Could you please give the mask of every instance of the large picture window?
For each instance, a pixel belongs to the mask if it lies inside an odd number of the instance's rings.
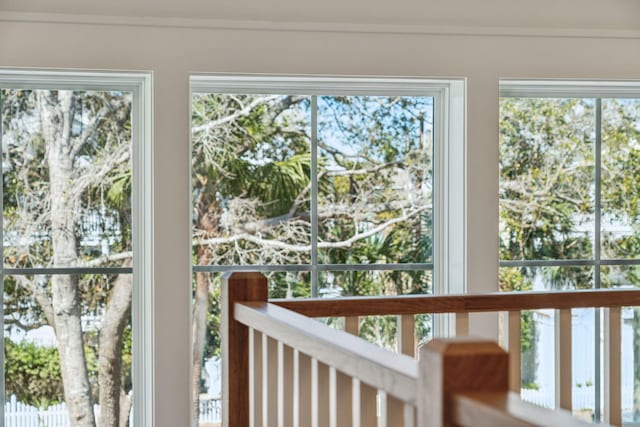
[[[138,357],[142,348],[138,339],[142,323],[137,307],[142,297],[141,276],[138,271],[140,240],[137,228],[139,206],[133,195],[138,194],[141,183],[141,127],[144,76],[70,73],[0,72],[0,135],[2,142],[2,224],[0,282],[2,286],[2,326],[3,338],[2,389],[4,426],[62,426],[133,425],[134,384],[138,387],[142,378]],[[135,405],[142,413],[145,405]]]
[[[445,82],[370,81],[345,79],[261,81],[200,78],[192,79],[192,171],[194,290],[194,361],[193,396],[200,404],[193,416],[202,423],[220,416],[216,404],[220,391],[216,361],[219,356],[219,288],[221,275],[228,271],[259,270],[269,275],[270,297],[281,298],[434,293],[435,260],[439,257],[435,227],[443,218],[436,188],[446,178],[442,171],[448,113],[449,85]],[[360,335],[383,346],[395,346],[395,319],[365,319]],[[422,317],[417,328],[424,334],[430,333],[431,323]]]
[[[502,82],[500,105],[500,285],[502,290],[530,290],[604,288],[639,285],[640,250],[638,221],[640,217],[640,92],[637,86],[601,84]],[[574,408],[588,418],[601,419],[602,411],[602,322],[599,309],[573,310],[574,354],[581,355],[574,360]],[[539,311],[525,314],[523,322],[523,397],[546,406],[553,406],[554,397],[553,338],[553,311]],[[639,339],[640,311],[630,308],[623,310],[623,408],[625,421],[638,421],[639,407],[633,397],[640,389]]]

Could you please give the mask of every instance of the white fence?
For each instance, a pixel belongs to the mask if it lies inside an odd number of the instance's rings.
[[[18,402],[15,396],[11,396],[11,399],[5,403],[5,408],[4,427],[69,427],[70,425],[67,409],[64,403],[46,408],[46,409],[35,407]],[[93,412],[97,415],[100,408],[96,405]]]
[[[595,404],[595,395],[593,387],[585,387],[581,388],[573,388],[573,407],[575,412],[594,412]],[[552,391],[545,390],[521,389],[521,395],[522,399],[529,402],[543,407],[550,408],[554,408],[554,395]],[[633,422],[632,415],[633,411],[634,399],[633,392],[622,392],[622,402],[623,422]]]
[[[45,409],[35,407],[18,402],[15,396],[12,396],[5,404],[4,427],[70,427],[69,417],[65,403],[49,407]],[[221,421],[221,399],[218,398],[200,401],[200,423],[212,423]],[[99,405],[94,405],[94,413],[97,419],[99,413]]]
[[[216,423],[221,421],[221,398],[215,398],[213,399],[208,399],[206,400],[200,399],[199,404],[199,423]]]

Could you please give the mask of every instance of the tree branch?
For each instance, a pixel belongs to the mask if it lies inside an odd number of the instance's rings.
[[[236,235],[220,238],[201,239],[193,243],[203,245],[217,245],[235,243],[241,240],[245,240],[261,246],[284,250],[292,252],[307,252],[311,250],[311,245],[297,245],[275,240],[265,239],[256,235],[245,233],[236,234]],[[387,228],[398,223],[405,221],[425,210],[429,207],[425,206],[414,210],[380,224],[373,228],[364,232],[354,234],[351,238],[337,242],[318,242],[318,249],[341,248],[346,248],[351,247],[354,243],[372,236],[383,231]]]
[[[37,329],[43,326],[49,325],[49,323],[45,321],[35,322],[31,324],[24,323],[20,319],[12,318],[4,318],[4,324],[7,325],[15,326],[20,329],[24,331],[28,331]]]
[[[215,128],[238,119],[239,118],[247,115],[256,107],[270,102],[279,98],[280,98],[280,95],[274,95],[276,96],[261,97],[254,100],[250,103],[239,110],[231,114],[219,119],[207,122],[207,123],[192,128],[192,134],[208,131]]]
[[[86,267],[90,268],[93,267],[98,267],[104,264],[111,262],[132,259],[132,251],[127,251],[105,256],[103,256],[92,260],[80,266],[81,267]]]
[[[340,176],[361,175],[365,174],[374,173],[392,166],[402,166],[403,162],[398,160],[378,165],[371,168],[365,168],[357,169],[349,170],[351,169],[337,170],[327,170],[325,173],[326,176]]]
[[[15,278],[22,286],[30,290],[32,294],[41,308],[49,325],[55,328],[55,320],[53,308],[50,295],[49,296],[46,290],[46,280],[44,281],[36,279],[31,280],[26,277],[18,274]]]
[[[101,108],[91,119],[88,124],[84,125],[82,134],[78,137],[73,139],[72,143],[71,158],[75,158],[84,145],[94,136],[105,117],[110,113],[116,111],[129,103],[122,99],[120,100],[112,100]]]

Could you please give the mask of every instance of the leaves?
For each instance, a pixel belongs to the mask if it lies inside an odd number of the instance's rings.
[[[5,337],[5,387],[8,395],[15,394],[19,401],[34,406],[47,407],[64,401],[63,388],[58,353],[56,347],[40,347],[32,343],[24,342],[16,343]]]

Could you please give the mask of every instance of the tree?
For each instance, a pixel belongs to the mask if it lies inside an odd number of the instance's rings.
[[[33,91],[3,91],[3,112],[5,159],[5,228],[10,242],[5,251],[5,263],[22,267],[49,267],[59,268],[98,265],[131,257],[130,251],[112,258],[81,252],[81,239],[88,237],[82,229],[92,208],[90,200],[98,190],[122,179],[122,170],[130,168],[130,100],[128,95],[119,93],[37,90]],[[130,308],[130,276],[126,275],[110,280],[92,278],[90,283],[78,275],[53,274],[49,276],[16,276],[15,297],[26,303],[4,313],[27,323],[26,329],[46,323],[55,329],[65,399],[73,426],[94,426],[93,401],[86,350],[87,333],[82,331],[82,317],[88,308],[105,312],[105,326],[100,335],[100,350],[97,361],[100,380],[101,426],[118,426],[120,417],[119,402],[110,404],[113,395],[120,399],[123,334]],[[125,221],[112,225],[121,232],[106,244],[118,249],[127,246],[129,225]],[[87,287],[100,282],[105,294],[92,293]],[[104,227],[108,214],[103,212],[98,216]],[[117,217],[113,206],[109,206],[113,218]]]
[[[601,259],[637,258],[640,253],[640,236],[638,226],[640,193],[638,182],[640,175],[640,103],[636,100],[602,99],[601,237],[601,248],[595,248],[592,234],[595,224],[595,142],[596,104],[594,100],[582,99],[502,98],[501,103],[500,146],[500,256],[501,260],[534,259],[591,259],[595,250],[599,250]],[[513,289],[535,280],[542,280],[553,288],[591,288],[596,274],[589,268],[556,266],[544,268],[501,269],[501,287]],[[603,265],[599,278],[601,287],[640,284],[636,268],[623,268]],[[634,369],[636,405],[640,405],[640,359],[638,329],[634,327]],[[640,419],[640,410],[636,407],[635,418]],[[640,313],[636,310],[634,322],[640,317]],[[616,227],[628,230],[616,231]]]
[[[194,260],[197,265],[272,264],[308,264],[311,260],[311,225],[310,221],[311,161],[311,98],[302,96],[196,94],[193,99],[192,112],[194,227]],[[430,124],[428,113],[430,99],[402,97],[320,97],[319,102],[319,182],[320,256],[325,264],[425,262],[431,258],[431,137],[427,129]],[[326,291],[349,295],[422,292],[429,290],[430,274],[423,272],[369,272],[324,274],[321,285],[335,288]],[[192,417],[197,418],[203,356],[218,350],[205,344],[207,317],[212,299],[212,276],[205,273],[195,273],[193,329],[194,351],[193,393],[195,404]],[[309,272],[270,273],[271,297],[310,296]],[[388,334],[379,334],[376,328],[365,328],[371,338],[389,343]],[[388,321],[387,330],[396,326]],[[212,311],[220,310],[215,303]]]
[[[592,104],[576,99],[502,98],[500,106],[500,260],[565,259],[591,258],[592,246],[590,235],[580,230],[591,221],[594,210],[591,183],[593,179],[594,153],[592,134],[594,115]],[[533,281],[542,280],[554,288],[591,288],[591,271],[578,267],[547,267],[541,268],[499,269],[500,289],[504,291],[524,291],[533,289]],[[522,382],[526,387],[535,384],[537,364],[536,348],[537,338],[532,312],[523,313],[522,329],[523,373]]]

